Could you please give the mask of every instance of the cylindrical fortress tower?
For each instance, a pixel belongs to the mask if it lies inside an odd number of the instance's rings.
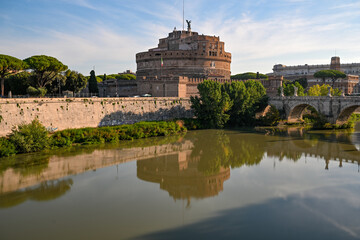
[[[196,32],[186,31],[179,31],[173,30],[167,38],[160,39],[157,48],[149,49],[149,51],[136,54],[137,70],[137,78],[142,79],[145,77],[155,77],[159,78],[167,76],[182,76],[215,79],[230,79],[231,71],[230,72],[231,58],[231,54],[225,51],[224,42],[221,42],[219,37],[212,36],[200,35]]]

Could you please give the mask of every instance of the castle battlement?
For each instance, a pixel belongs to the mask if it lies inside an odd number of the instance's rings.
[[[190,78],[211,78],[215,76],[220,79],[230,79],[231,53],[226,52],[224,42],[220,41],[220,37],[204,35],[200,35],[196,32],[192,32],[190,27],[187,31],[178,31],[174,29],[174,31],[169,33],[168,37],[159,39],[158,46],[145,52],[136,53],[137,71],[137,75],[138,79],[142,79],[142,77],[166,76],[170,75],[177,76],[186,76]]]

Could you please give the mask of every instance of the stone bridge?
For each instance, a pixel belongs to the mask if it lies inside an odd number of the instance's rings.
[[[341,125],[347,122],[352,113],[354,113],[356,109],[360,107],[360,96],[354,97],[347,96],[343,97],[337,97],[323,96],[319,97],[315,96],[299,96],[283,97],[279,96],[277,97],[271,97],[269,100],[269,104],[274,106],[285,114],[286,119],[290,122],[296,122],[302,119],[303,114],[305,109],[311,106],[319,113],[323,115],[330,123],[337,124]]]

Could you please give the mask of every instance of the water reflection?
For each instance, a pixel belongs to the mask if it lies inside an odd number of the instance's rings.
[[[69,179],[65,180],[59,180],[42,182],[40,185],[34,188],[27,188],[20,190],[0,195],[0,208],[7,208],[15,206],[20,204],[28,200],[41,201],[47,201],[55,199],[60,197],[70,190],[73,183],[73,179]]]
[[[100,239],[125,239],[137,237],[141,239],[200,238],[214,239],[225,238],[255,238],[262,239],[269,236],[278,239],[352,239],[359,236],[360,192],[359,175],[356,171],[360,156],[355,144],[359,144],[358,133],[338,132],[311,132],[300,129],[268,130],[261,133],[239,131],[217,130],[194,131],[182,136],[125,142],[121,144],[79,149],[69,149],[48,155],[44,154],[22,155],[34,159],[34,164],[30,166],[9,159],[7,163],[1,161],[2,171],[0,175],[0,226],[2,239],[21,239],[31,236],[41,239]]]
[[[223,189],[223,184],[230,176],[230,168],[257,165],[266,157],[272,157],[278,161],[289,160],[296,162],[304,155],[324,160],[324,169],[329,170],[332,162],[336,161],[338,166],[342,167],[344,162],[358,164],[360,160],[360,154],[359,150],[360,140],[359,132],[352,133],[346,131],[338,132],[308,131],[298,128],[281,129],[275,128],[273,129],[260,129],[258,133],[250,132],[212,130],[190,132],[184,136],[174,136],[167,138],[157,138],[134,141],[128,141],[115,145],[107,145],[100,147],[75,148],[66,150],[62,150],[55,153],[21,155],[11,158],[5,158],[0,161],[0,194],[6,194],[30,188],[44,182],[50,182],[71,175],[79,174],[88,171],[137,160],[137,177],[143,180],[160,184],[160,188],[165,190],[175,199],[203,198],[218,195]],[[52,195],[50,190],[48,196]]]
[[[219,192],[223,190],[223,184],[230,176],[230,169],[219,166],[216,171],[211,173],[207,171],[203,172],[201,169],[201,158],[191,156],[191,152],[181,152],[181,153],[174,155],[160,157],[155,159],[151,159],[137,162],[137,177],[145,181],[152,182],[160,184],[160,188],[169,192],[169,195],[175,199],[188,199],[188,207],[190,204],[190,198],[203,198],[218,195]],[[212,171],[213,168],[209,165]]]

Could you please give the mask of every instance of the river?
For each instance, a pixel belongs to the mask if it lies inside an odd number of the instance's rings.
[[[257,132],[240,130],[208,130],[190,131],[186,135],[145,139],[93,147],[77,147],[45,153],[29,154],[0,159],[0,239],[220,239],[360,239],[360,131],[358,125],[355,131],[308,131],[301,129],[261,129]]]

